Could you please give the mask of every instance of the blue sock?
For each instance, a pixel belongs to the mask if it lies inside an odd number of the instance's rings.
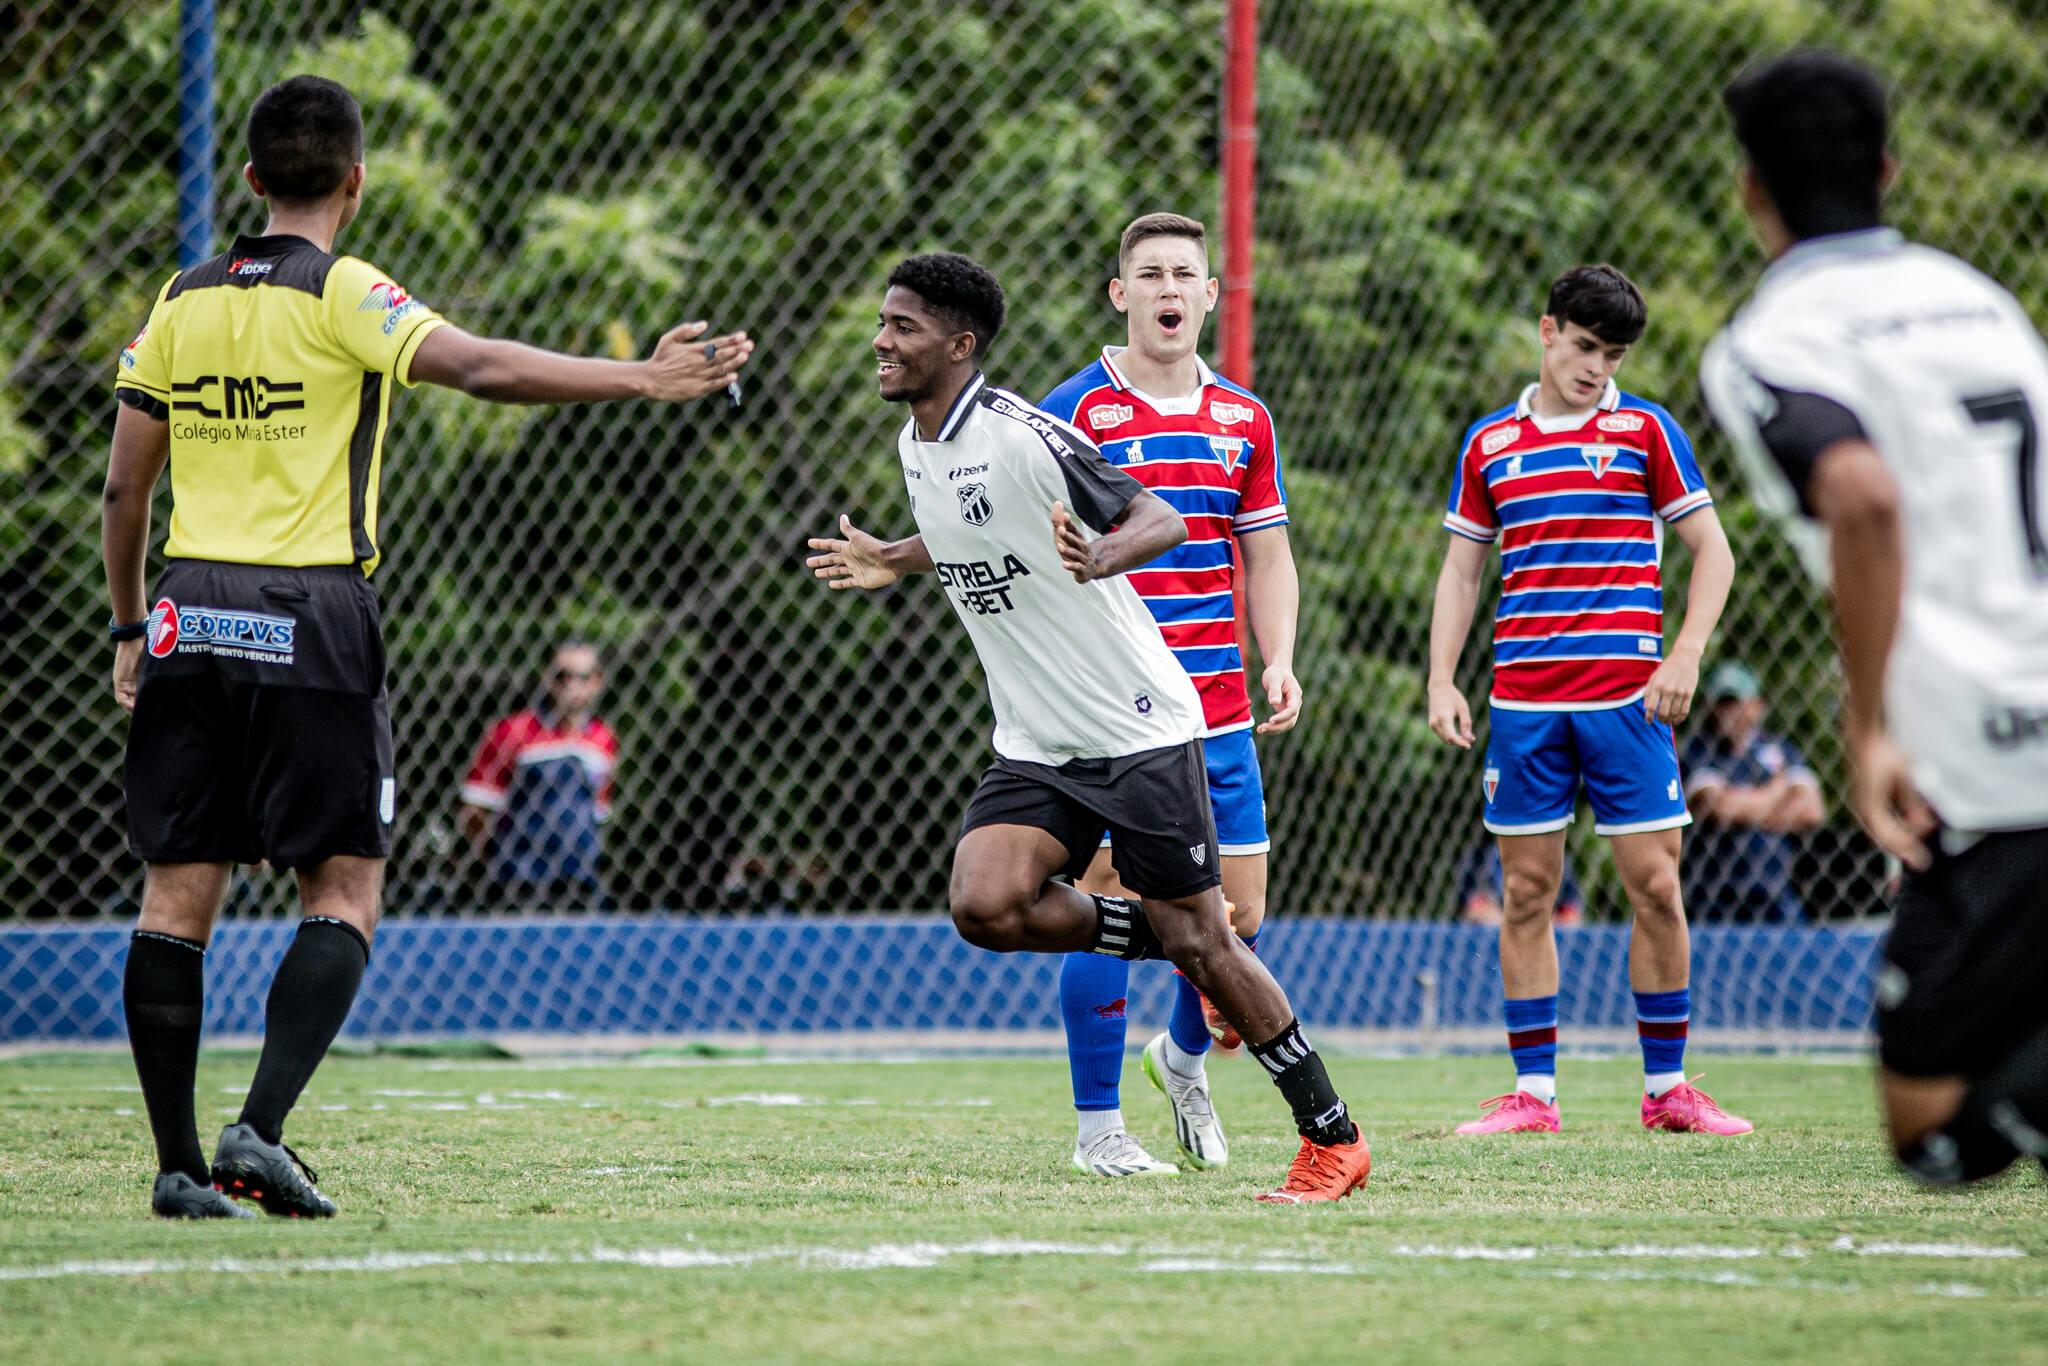
[[[1075,1108],[1082,1111],[1113,1110],[1120,1105],[1120,1077],[1124,1058],[1129,962],[1096,953],[1077,952],[1065,955],[1060,982],[1060,1004],[1067,1041]]]
[[[1689,1024],[1689,988],[1681,988],[1672,992],[1633,992],[1638,1024],[1638,1031],[1645,1075],[1651,1077],[1682,1072]]]
[[[1504,1000],[1504,1012],[1510,1050],[1517,1076],[1554,1076],[1556,1071],[1557,996],[1549,996]]]
[[[1189,1055],[1202,1055],[1212,1046],[1213,1039],[1209,1031],[1200,993],[1184,976],[1175,972],[1175,998],[1169,1021],[1169,1032],[1176,1046]],[[1258,932],[1242,938],[1247,948],[1256,951]]]

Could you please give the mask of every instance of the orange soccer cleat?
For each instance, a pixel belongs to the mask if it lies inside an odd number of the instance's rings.
[[[1371,1165],[1371,1155],[1361,1130],[1352,1143],[1341,1145],[1317,1145],[1305,1137],[1282,1185],[1257,1197],[1261,1203],[1297,1204],[1321,1201],[1333,1202],[1366,1185]]]
[[[1243,1041],[1236,1029],[1221,1014],[1212,1002],[1205,995],[1201,999],[1206,1026],[1218,1050],[1229,1055],[1234,1055],[1242,1049]]]

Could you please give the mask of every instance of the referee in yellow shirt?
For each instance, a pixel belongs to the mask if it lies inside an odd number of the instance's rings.
[[[115,697],[133,712],[124,771],[131,845],[148,866],[142,910],[125,969],[123,1005],[160,1162],[151,1207],[165,1217],[253,1217],[227,1195],[246,1196],[271,1214],[329,1217],[336,1209],[281,1138],[282,1123],[346,1018],[369,958],[396,801],[377,596],[368,581],[379,560],[379,485],[393,389],[426,381],[505,403],[699,398],[724,388],[753,351],[744,333],[702,340],[703,322],[671,330],[644,362],[582,359],[464,333],[367,262],[332,251],[360,206],[365,177],[361,112],[345,87],[302,75],[265,91],[249,116],[246,182],[271,210],[266,232],[168,280],[117,366],[117,417],[103,502],[103,551],[111,597]],[[305,916],[269,990],[264,1047],[243,1109],[207,1164],[197,1139],[193,1087],[202,1012],[203,957],[233,864],[265,860],[296,870]],[[165,568],[152,598],[144,590],[152,489],[169,462],[173,502]]]

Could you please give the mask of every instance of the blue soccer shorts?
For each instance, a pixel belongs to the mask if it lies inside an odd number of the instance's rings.
[[[1484,773],[1485,827],[1497,835],[1530,835],[1564,830],[1571,824],[1582,783],[1594,813],[1596,834],[1608,836],[1676,828],[1689,824],[1672,726],[1646,719],[1640,700],[1618,707],[1578,711],[1537,711],[1493,707]]]
[[[1220,854],[1224,857],[1260,855],[1270,851],[1262,777],[1251,727],[1204,739],[1208,783]],[[1106,833],[1101,846],[1108,847],[1110,842]]]

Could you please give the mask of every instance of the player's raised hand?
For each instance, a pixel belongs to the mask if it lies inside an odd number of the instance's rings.
[[[135,706],[138,685],[139,663],[144,641],[139,639],[118,641],[112,673],[113,691],[117,701],[127,711],[132,713]]]
[[[722,390],[750,357],[755,343],[743,332],[700,341],[709,324],[700,321],[681,324],[661,337],[651,357],[645,362],[647,398],[675,402],[694,400]]]
[[[1258,734],[1281,733],[1292,729],[1298,721],[1303,703],[1302,688],[1291,667],[1278,664],[1267,666],[1262,675],[1262,682],[1273,714],[1256,728]]]
[[[1077,583],[1086,583],[1100,577],[1091,543],[1059,500],[1053,504],[1051,517],[1056,547],[1063,566],[1070,572]]]
[[[1463,750],[1472,749],[1474,742],[1474,732],[1469,707],[1461,692],[1451,683],[1432,683],[1428,691],[1428,725],[1441,741]]]
[[[806,559],[806,565],[831,589],[878,589],[896,582],[900,574],[883,563],[884,542],[853,526],[848,515],[842,513],[839,519],[840,538],[809,538],[809,549],[819,552]]]
[[[1675,725],[1683,721],[1689,713],[1698,684],[1699,659],[1685,649],[1678,649],[1664,660],[1653,674],[1647,685],[1643,701],[1645,718],[1653,722],[1662,721]]]
[[[1859,740],[1852,737],[1850,805],[1873,842],[1917,872],[1928,868],[1931,858],[1925,840],[1937,828],[1937,819],[1912,782],[1907,758],[1887,734],[1878,732]]]

